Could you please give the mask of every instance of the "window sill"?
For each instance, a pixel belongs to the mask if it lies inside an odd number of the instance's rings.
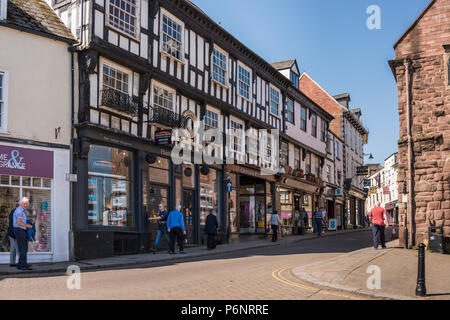
[[[107,23],[107,27],[113,31],[118,33],[123,36],[133,40],[137,42],[140,42],[140,31],[137,31],[135,36],[127,33],[124,31],[120,29],[110,25],[111,24]],[[118,45],[120,48],[120,43]]]
[[[185,61],[181,60],[166,52],[160,49],[160,54],[163,56],[169,57],[170,59],[183,65],[187,64],[186,63]]]
[[[230,85],[228,84],[225,85],[216,80],[211,78],[211,82],[214,83],[215,83],[221,87],[222,87],[227,90],[231,89],[230,88]]]
[[[252,101],[248,98],[245,97],[238,93],[237,96],[241,97],[242,99],[250,103],[252,103]]]

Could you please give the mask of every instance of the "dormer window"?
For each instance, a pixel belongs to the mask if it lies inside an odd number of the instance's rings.
[[[216,48],[214,48],[212,54],[212,79],[218,83],[224,86],[227,86],[227,55],[223,52],[220,50]]]
[[[299,76],[293,72],[291,70],[290,74],[290,78],[291,82],[293,82],[294,87],[299,88]]]
[[[182,57],[183,49],[183,26],[172,18],[165,14],[162,14],[162,46],[161,51],[180,61],[183,61],[183,55]]]
[[[109,6],[108,10],[109,14],[108,22],[109,26],[114,28],[134,38],[138,36],[139,21],[138,20],[138,5],[136,0],[109,0]]]

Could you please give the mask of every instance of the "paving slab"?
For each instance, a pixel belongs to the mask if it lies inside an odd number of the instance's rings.
[[[431,299],[443,299],[450,300],[450,256],[437,253],[425,252],[425,263],[427,296],[423,298],[415,297],[415,290],[417,282],[418,250],[400,248],[398,240],[387,244],[387,249],[381,249],[367,248],[348,253],[335,258],[295,268],[291,271],[295,276],[316,285],[334,289],[347,291],[373,297],[398,300]],[[373,269],[379,270],[380,280],[380,288],[370,289],[376,282],[368,281],[370,276],[374,276]]]

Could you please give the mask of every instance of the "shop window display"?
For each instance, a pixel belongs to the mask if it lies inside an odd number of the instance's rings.
[[[148,174],[149,186],[148,199],[149,213],[149,217],[153,218],[157,217],[159,209],[159,205],[161,202],[165,206],[166,210],[171,210],[168,206],[169,192],[169,159],[161,157],[157,157],[155,162],[149,165]],[[150,224],[157,225],[158,221],[156,220],[149,220]]]
[[[132,213],[130,204],[131,178],[132,152],[104,146],[92,145],[89,152],[88,200],[88,220],[90,225],[114,227],[133,227]]]
[[[51,217],[51,179],[31,177],[26,177],[2,175],[0,178],[0,251],[7,253],[10,249],[9,239],[7,235],[7,231],[9,223],[9,213],[18,206],[18,201],[24,197],[26,197],[30,200],[27,212],[27,222],[33,225],[33,229],[28,229],[28,252],[51,252],[51,234],[52,230]]]
[[[207,175],[200,174],[200,225],[205,225],[207,215],[211,209],[215,210],[218,221],[220,221],[220,213],[218,209],[218,196],[219,184],[217,171],[214,169],[210,169]]]

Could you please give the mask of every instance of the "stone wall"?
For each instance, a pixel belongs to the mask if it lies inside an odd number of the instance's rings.
[[[416,234],[415,245],[428,238],[428,229],[429,225],[443,226],[445,236],[450,236],[450,89],[448,81],[448,52],[444,49],[444,45],[450,43],[450,0],[437,0],[428,10],[409,33],[396,47],[396,60],[391,64],[396,75],[398,90],[398,108],[400,124],[398,188],[400,201],[404,181],[408,179],[408,155],[405,68],[403,64],[404,59],[409,59],[411,63],[411,109],[412,115],[411,122],[413,146],[413,206],[412,211],[415,216]],[[403,245],[403,224],[406,208],[402,203],[399,211],[401,224],[400,239]]]

